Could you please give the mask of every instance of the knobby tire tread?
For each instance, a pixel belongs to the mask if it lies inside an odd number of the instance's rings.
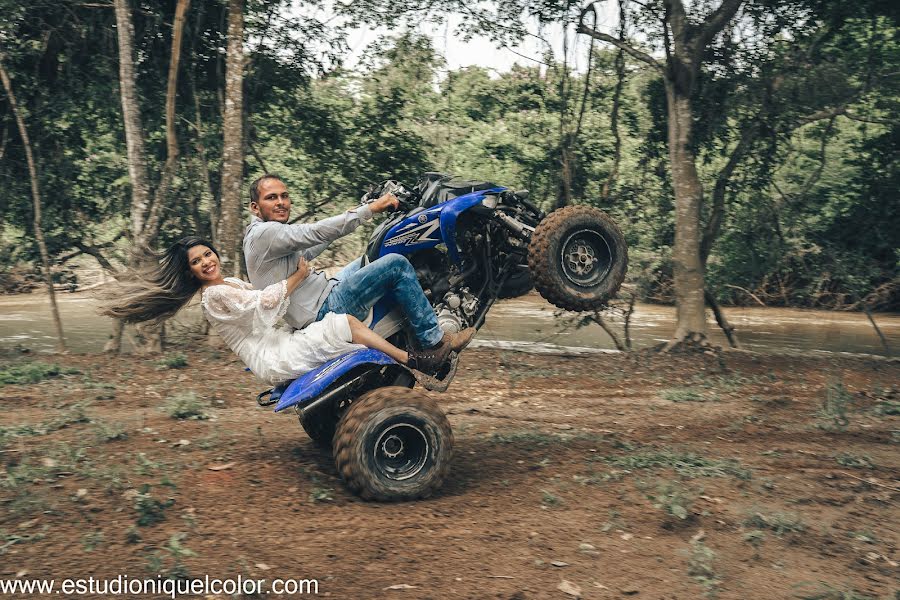
[[[553,212],[543,219],[535,230],[530,243],[528,255],[528,264],[534,286],[545,299],[559,308],[569,311],[586,311],[600,308],[614,297],[624,280],[627,267],[627,247],[620,229],[608,215],[597,208],[579,205],[564,207]],[[552,246],[562,232],[572,222],[582,217],[597,220],[612,231],[617,238],[624,242],[615,246],[616,255],[612,270],[604,281],[610,283],[609,288],[600,299],[587,299],[577,298],[561,289],[554,274],[558,274],[559,269],[552,254]]]
[[[432,495],[442,484],[449,470],[451,460],[449,455],[435,467],[435,471],[429,486],[415,494],[394,496],[374,491],[367,487],[365,474],[361,471],[361,466],[354,461],[352,446],[359,438],[365,422],[373,415],[387,408],[416,406],[426,412],[440,415],[444,418],[436,419],[441,434],[452,455],[453,437],[452,430],[438,403],[416,390],[404,387],[391,386],[373,390],[359,397],[347,410],[338,424],[332,444],[336,468],[350,490],[364,499],[385,502],[389,501],[423,499]]]

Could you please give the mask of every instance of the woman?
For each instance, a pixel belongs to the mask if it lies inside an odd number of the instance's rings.
[[[430,355],[409,353],[396,347],[368,328],[353,316],[333,313],[301,330],[293,331],[277,328],[276,324],[284,314],[290,302],[290,295],[310,272],[307,261],[301,257],[296,272],[284,280],[259,291],[240,279],[222,276],[219,256],[212,244],[198,237],[187,237],[175,243],[159,256],[160,264],[142,276],[124,284],[115,299],[101,308],[101,313],[130,323],[162,321],[174,315],[200,290],[203,312],[215,330],[259,379],[272,384],[294,379],[336,357],[362,347],[379,349],[399,363],[428,372],[435,372],[442,364],[435,364]]]

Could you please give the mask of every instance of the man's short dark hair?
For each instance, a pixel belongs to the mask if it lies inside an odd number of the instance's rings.
[[[272,173],[267,173],[252,182],[249,189],[250,202],[258,202],[259,198],[259,186],[264,180],[273,179],[285,184],[284,180],[279,175]]]

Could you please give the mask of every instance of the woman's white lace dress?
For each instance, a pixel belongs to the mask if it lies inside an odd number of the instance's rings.
[[[294,379],[336,357],[365,346],[351,343],[352,336],[346,315],[329,313],[320,321],[314,322],[301,330],[292,331],[275,327],[290,303],[285,280],[271,285],[262,290],[254,290],[250,284],[236,278],[229,278],[224,280],[234,285],[217,285],[206,288],[202,295],[201,305],[213,328],[259,379],[272,384]]]

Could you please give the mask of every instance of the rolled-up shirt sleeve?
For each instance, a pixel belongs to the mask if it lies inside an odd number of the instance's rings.
[[[258,224],[259,231],[256,242],[268,258],[275,258],[302,250],[304,258],[311,259],[322,253],[330,243],[354,231],[362,221],[370,220],[373,211],[367,206],[361,206],[341,214],[312,223],[303,223],[288,225],[275,222]]]

